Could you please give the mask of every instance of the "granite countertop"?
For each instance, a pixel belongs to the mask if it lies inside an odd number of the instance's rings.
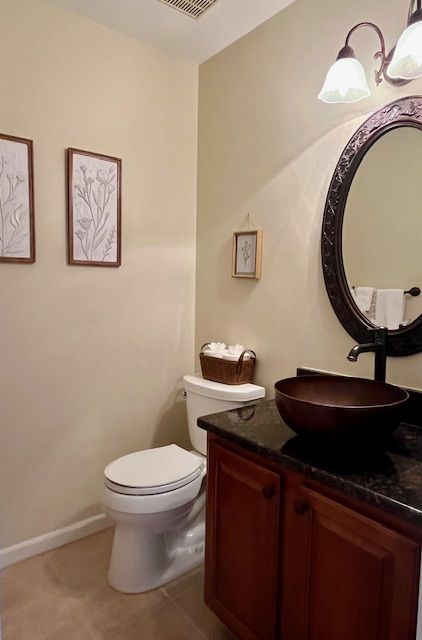
[[[364,442],[354,451],[319,447],[298,436],[288,427],[279,414],[274,400],[268,400],[255,405],[198,418],[198,424],[201,428],[227,439],[240,446],[344,493],[378,507],[417,526],[422,528],[422,427],[401,424],[388,442],[380,449],[367,449]]]

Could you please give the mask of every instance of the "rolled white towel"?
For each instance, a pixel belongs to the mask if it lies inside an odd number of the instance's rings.
[[[227,351],[229,350],[225,350],[222,356],[224,360],[234,361],[238,361],[241,355],[241,353],[237,354],[231,353]],[[243,358],[243,360],[249,360],[251,356],[247,353],[246,353]]]
[[[241,355],[245,350],[244,345],[237,343],[235,345],[231,345],[223,351],[223,359],[234,361],[238,361]],[[244,360],[248,360],[250,358],[249,354],[245,354]]]
[[[212,357],[221,358],[223,357],[223,353],[226,348],[226,347],[225,343],[222,343],[219,342],[215,343],[210,343],[206,346],[209,347],[204,351],[204,355]]]

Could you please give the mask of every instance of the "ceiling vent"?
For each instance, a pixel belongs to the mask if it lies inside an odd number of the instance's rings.
[[[195,19],[199,18],[200,16],[216,2],[216,0],[160,0],[165,4],[170,6]]]

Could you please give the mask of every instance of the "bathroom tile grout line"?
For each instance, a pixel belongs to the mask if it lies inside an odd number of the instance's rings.
[[[169,601],[181,612],[184,617],[204,639],[204,640],[208,640],[207,636],[203,632],[196,624],[186,613],[177,601],[177,600],[169,595],[165,587],[161,587],[160,589]]]

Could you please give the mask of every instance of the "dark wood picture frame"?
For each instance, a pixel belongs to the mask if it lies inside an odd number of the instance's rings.
[[[344,215],[349,191],[355,175],[367,151],[384,135],[394,129],[401,127],[413,127],[422,130],[422,96],[410,96],[390,103],[375,113],[362,124],[349,141],[340,157],[328,191],[322,226],[321,249],[323,274],[328,295],[332,306],[339,320],[347,332],[360,343],[368,343],[373,341],[373,332],[375,327],[358,308],[353,301],[345,273],[343,260],[342,237]],[[399,329],[388,331],[387,356],[402,356],[411,355],[422,351],[422,314],[410,324]]]
[[[13,263],[32,264],[36,260],[35,237],[34,185],[33,141],[29,139],[0,133],[0,139],[25,146],[27,155],[26,176],[12,175],[5,169],[8,159],[2,155],[0,159],[0,182],[6,176],[8,193],[4,202],[0,196],[0,263]],[[26,226],[29,237],[29,253],[23,257],[12,255],[3,255],[6,229],[6,215],[10,230],[8,241],[9,248],[13,246],[10,241],[15,240],[15,250],[20,226],[26,211],[25,206],[27,204],[28,218]],[[27,180],[28,186],[28,195],[23,199],[24,204],[18,202],[18,188]],[[7,212],[5,208],[13,202],[14,211]],[[25,229],[21,226],[21,234]]]
[[[121,267],[121,170],[122,162],[120,158],[73,148],[67,148],[67,172],[68,264],[75,265],[110,267]],[[80,184],[75,184],[74,172],[76,156],[82,156],[90,166],[81,165]],[[75,225],[75,214],[77,207],[75,196],[79,197],[77,203],[85,209],[83,217],[77,219],[79,226]],[[113,198],[115,211],[109,226],[110,210],[105,209]],[[114,244],[115,260],[105,260]],[[111,174],[111,168],[115,164],[115,174]],[[90,160],[99,161],[97,167]],[[74,243],[76,238],[80,244]],[[109,170],[104,169],[109,164]],[[74,256],[78,250],[78,257]]]
[[[233,235],[232,258],[232,277],[254,279],[260,279],[261,275],[262,254],[263,236],[263,232],[261,228],[256,230],[248,230],[235,232]],[[246,270],[242,271],[237,268],[238,263],[239,243],[239,239],[246,236],[250,236],[254,243],[255,257],[252,262],[253,270]]]

